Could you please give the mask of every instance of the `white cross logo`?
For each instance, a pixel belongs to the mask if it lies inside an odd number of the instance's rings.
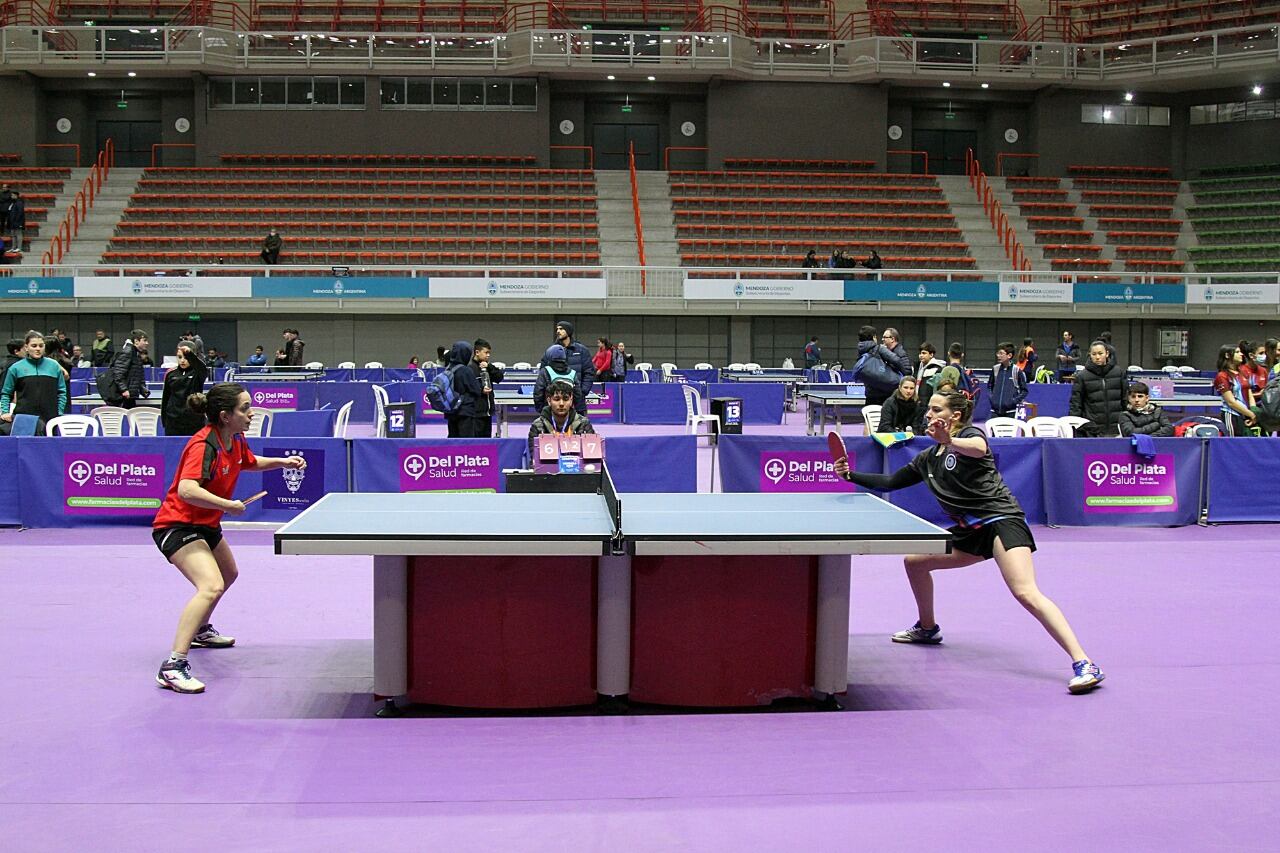
[[[90,477],[92,472],[90,466],[82,460],[74,460],[68,468],[68,474],[75,483],[82,486]]]
[[[402,466],[405,473],[412,477],[415,481],[421,478],[425,472],[427,466],[423,457],[417,454],[413,454],[405,458]]]
[[[772,482],[776,484],[782,479],[786,472],[786,466],[780,459],[770,459],[765,462],[764,470],[766,477]]]

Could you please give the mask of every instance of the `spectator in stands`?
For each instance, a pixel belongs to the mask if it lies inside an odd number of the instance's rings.
[[[864,268],[872,270],[880,270],[883,266],[883,262],[877,251],[873,248],[870,252],[869,256],[862,262]]]
[[[80,345],[74,345],[72,351],[72,356],[71,361],[75,367],[91,367],[92,363],[86,358]]]
[[[597,350],[593,357],[593,367],[598,381],[605,382],[614,381],[612,372],[613,358],[613,345],[607,338],[597,338]]]
[[[815,368],[822,360],[822,355],[818,336],[811,337],[804,349],[804,362],[806,368]]]
[[[1025,337],[1018,352],[1016,363],[1017,368],[1021,371],[1027,383],[1035,381],[1036,371],[1036,365],[1038,358],[1032,337]]]
[[[95,331],[95,338],[91,345],[92,353],[92,366],[97,367],[107,366],[114,355],[114,348],[111,340],[101,328]]]
[[[0,390],[0,434],[8,435],[15,415],[25,414],[34,415],[44,423],[66,412],[69,403],[68,382],[62,370],[50,359],[44,357],[45,337],[39,332],[32,330],[24,337],[22,351],[24,357],[7,368]],[[36,434],[43,434],[43,423],[39,423]]]
[[[254,352],[246,361],[247,366],[266,366],[266,357],[263,345],[257,345]]]
[[[286,358],[285,364],[289,366],[303,366],[305,342],[301,341],[298,330],[294,328],[285,328],[282,333],[285,343],[283,349]]]
[[[8,212],[8,228],[13,237],[13,244],[12,251],[20,253],[24,251],[25,217],[25,204],[20,191],[13,190],[13,199]]]
[[[1248,429],[1256,424],[1255,416],[1248,406],[1245,382],[1241,377],[1239,368],[1245,356],[1238,345],[1226,345],[1220,348],[1217,365],[1218,371],[1213,384],[1214,391],[1222,397],[1222,417],[1231,436],[1248,436]]]
[[[1150,435],[1154,437],[1171,437],[1174,433],[1172,425],[1161,407],[1150,401],[1150,389],[1144,382],[1134,382],[1128,387],[1128,407],[1119,417],[1119,429],[1122,436],[1143,435]]]
[[[586,412],[585,396],[590,393],[595,379],[593,358],[586,347],[574,340],[575,327],[570,321],[562,320],[555,325],[555,342],[565,348],[565,360],[568,366],[576,372],[577,378],[578,394],[575,400],[575,409],[580,412]],[[545,355],[540,367],[547,364]]]
[[[206,425],[206,417],[194,411],[186,404],[190,395],[203,392],[208,373],[206,365],[201,359],[198,352],[188,344],[179,344],[176,351],[178,359],[177,366],[166,372],[164,379],[161,404],[161,421],[165,435],[193,435]]]
[[[627,352],[625,343],[620,341],[615,344],[615,351],[621,355],[626,367],[633,368],[636,362],[634,355]]]
[[[546,405],[540,409],[540,413],[531,426],[528,439],[530,459],[536,459],[536,445],[538,437],[545,434],[572,435],[591,434],[595,432],[585,413],[575,409],[573,402],[577,394],[576,384],[570,379],[559,378],[550,383],[546,395]]]
[[[1073,380],[1077,367],[1077,362],[1081,357],[1080,346],[1074,342],[1073,334],[1069,331],[1063,331],[1062,336],[1062,342],[1056,350],[1056,357],[1058,364],[1058,376],[1060,382],[1068,382]]]
[[[913,376],[903,376],[895,393],[883,403],[877,432],[901,432],[916,429],[924,413],[917,392],[917,382]]]
[[[225,367],[225,359],[215,348],[209,348],[205,362],[210,368],[220,368]]]
[[[996,417],[1015,417],[1019,406],[1025,401],[1027,394],[1027,383],[1024,373],[1013,363],[1015,348],[1010,341],[998,345],[996,352],[996,363],[993,367],[989,383],[989,388],[991,395],[991,416]]]
[[[276,229],[272,228],[267,236],[264,240],[263,247],[260,253],[263,263],[269,265],[274,265],[279,263],[279,257],[282,246],[282,240],[278,234]]]
[[[9,211],[13,201],[13,192],[9,185],[6,183],[0,186],[0,234],[8,234]]]
[[[7,371],[12,365],[22,360],[25,356],[25,342],[21,339],[14,338],[9,340],[6,345],[6,355],[4,360],[0,365],[0,387],[3,386],[4,378]]]
[[[810,249],[807,253],[802,263],[802,269],[813,269],[820,268],[821,264],[816,257],[816,249]]]
[[[417,355],[412,355],[407,364],[407,369],[411,369],[415,370],[420,368],[419,360]]]
[[[137,404],[137,400],[151,396],[146,385],[142,355],[147,351],[149,344],[148,336],[143,330],[135,329],[130,333],[129,338],[114,358],[108,370],[109,380],[116,396],[121,399],[119,405],[125,408],[134,408]]]
[[[1247,391],[1248,404],[1251,408],[1257,405],[1269,379],[1270,373],[1265,364],[1265,348],[1262,344],[1256,346],[1246,340],[1240,340],[1239,345],[1240,349],[1244,356],[1244,360],[1240,366],[1239,373],[1241,379],[1242,389]]]
[[[572,382],[575,388],[579,387],[579,373],[568,365],[566,348],[560,344],[553,344],[544,353],[534,385],[533,398],[535,408],[540,411],[546,404],[547,389],[555,382],[562,379]]]
[[[1079,427],[1078,434],[1088,437],[1100,437],[1115,436],[1119,434],[1119,417],[1126,407],[1125,369],[1118,365],[1104,342],[1095,340],[1090,347],[1088,364],[1075,374],[1069,407],[1069,415],[1086,418],[1090,422]]]
[[[945,362],[936,357],[936,347],[931,343],[927,341],[921,344],[918,356],[918,364],[914,375],[918,386],[928,381],[946,366]]]
[[[493,434],[492,424],[494,409],[493,396],[495,384],[501,382],[505,375],[503,370],[490,362],[492,348],[489,342],[482,338],[476,338],[472,348],[472,356],[466,369],[474,375],[480,387],[481,394],[473,399],[464,394],[458,415],[459,421],[458,426],[459,436],[466,438],[490,438]]]

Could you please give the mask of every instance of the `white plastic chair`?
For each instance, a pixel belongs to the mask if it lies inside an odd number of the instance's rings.
[[[306,364],[305,368],[309,370],[324,370],[324,365],[322,362],[314,361]]]
[[[158,436],[158,428],[161,418],[160,409],[152,407],[138,407],[127,411],[127,417],[130,423],[132,435],[137,436]]]
[[[1145,372],[1145,368],[1140,365],[1129,365],[1127,368],[1127,372]]]
[[[866,434],[870,434],[879,431],[879,427],[882,410],[882,406],[878,405],[868,405],[863,407],[861,412],[864,424]]]
[[[533,365],[529,362],[524,361],[520,361],[512,364],[512,370],[528,370],[532,369]]]
[[[740,371],[744,369],[744,363],[732,363],[727,366],[726,370],[735,371]]]
[[[377,385],[372,385],[375,401],[375,437],[385,437],[386,429],[386,417],[385,406],[389,404],[389,396],[384,387]]]
[[[497,361],[493,361],[489,363],[500,370],[505,370],[507,365],[503,362]]]
[[[100,406],[91,410],[89,414],[98,420],[101,430],[100,435],[108,437],[121,437],[130,435],[131,431],[126,432],[126,422],[130,410],[113,406]]]
[[[1179,365],[1177,370],[1184,372],[1198,372],[1196,368],[1190,365]]]
[[[782,360],[781,368],[786,369],[794,369],[795,366],[793,358],[787,357]]]
[[[743,369],[749,371],[759,371],[762,369],[760,364],[752,362],[743,364]]]
[[[1064,432],[1064,425],[1059,418],[1047,416],[1039,416],[1027,420],[1025,429],[1030,436],[1046,438],[1055,437],[1070,437],[1070,432]]]
[[[648,371],[653,369],[652,363],[642,362],[635,365],[635,369],[641,371]]]
[[[984,426],[984,431],[988,437],[1019,437],[1026,435],[1026,423],[1013,418],[1001,417],[996,417],[987,420]]]
[[[686,402],[687,419],[686,424],[690,435],[697,435],[699,424],[706,423],[715,425],[715,432],[708,435],[718,434],[720,423],[719,415],[703,414],[701,407],[701,395],[693,386],[686,384],[682,386]]]
[[[1063,416],[1058,419],[1064,426],[1063,433],[1064,437],[1074,437],[1078,428],[1091,422],[1087,418],[1076,416]]]
[[[370,361],[372,362],[367,362],[364,366],[365,369],[381,369],[384,367],[383,363],[375,361]]]
[[[262,437],[271,435],[270,424],[272,417],[272,411],[267,409],[252,406],[251,411],[253,418],[250,426],[245,435],[249,437]]]
[[[712,370],[715,368],[711,363],[701,362],[694,365],[694,370]]]
[[[835,369],[833,369],[828,371],[828,381],[835,384],[840,384],[842,381],[840,371]]]
[[[53,418],[46,423],[46,436],[81,437],[89,436],[94,437],[99,435],[99,422],[92,416],[72,414]]]
[[[356,364],[352,361],[343,361],[336,366],[340,369],[356,369]]]
[[[355,401],[349,401],[340,407],[337,413],[334,426],[333,437],[338,438],[345,438],[349,419]]]
[[[661,363],[661,369],[664,382],[672,382],[676,380],[674,372],[677,368],[677,365],[673,363]]]
[[[1171,375],[1175,374],[1179,374],[1182,372],[1180,368],[1174,365],[1166,365],[1160,369],[1165,373]]]

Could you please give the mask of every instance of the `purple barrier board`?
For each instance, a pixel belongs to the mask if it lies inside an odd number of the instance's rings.
[[[719,459],[721,492],[855,492],[854,486],[836,476],[825,437],[801,437],[734,435],[721,435],[716,450]],[[846,438],[846,446],[854,470],[877,473],[882,472],[884,463],[882,448],[876,441],[866,438]]]
[[[1202,499],[1202,461],[1205,450],[1203,440],[1176,438],[1154,439],[1155,455],[1149,458],[1135,453],[1130,439],[1045,439],[1043,445],[1044,497],[1049,525],[1176,526],[1198,522]]]
[[[1249,438],[1215,438],[1207,441],[1209,454],[1207,494],[1208,522],[1213,523],[1236,522],[1280,522],[1280,491],[1273,488],[1264,488],[1259,485],[1280,483],[1280,441]]]

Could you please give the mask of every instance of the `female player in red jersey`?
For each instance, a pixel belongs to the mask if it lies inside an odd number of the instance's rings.
[[[904,565],[918,606],[919,619],[912,627],[896,633],[890,639],[900,643],[939,644],[943,638],[934,616],[933,571],[969,566],[993,557],[1011,593],[1038,621],[1072,659],[1073,673],[1067,684],[1071,693],[1086,693],[1097,687],[1105,678],[1103,671],[1088,657],[1058,606],[1040,591],[1036,583],[1032,555],[1036,545],[1020,505],[1000,475],[983,432],[971,424],[972,403],[963,393],[952,391],[931,395],[927,411],[928,435],[937,442],[891,476],[850,471],[847,457],[835,461],[837,475],[867,489],[890,491],[924,482],[947,514],[957,523],[950,530],[954,538],[950,555],[908,555]]]
[[[211,648],[230,647],[235,639],[218,634],[209,618],[226,589],[237,579],[238,572],[232,551],[223,538],[220,523],[223,513],[238,515],[245,511],[245,503],[231,498],[241,470],[261,471],[282,468],[302,469],[306,463],[300,455],[281,458],[255,457],[244,436],[252,421],[250,394],[239,384],[220,382],[204,394],[190,394],[188,407],[206,417],[207,424],[191,437],[183,451],[178,472],[153,522],[153,537],[162,554],[197,588],[181,614],[171,653],[156,675],[159,686],[181,693],[202,693],[205,685],[191,675],[187,654],[192,645]]]

